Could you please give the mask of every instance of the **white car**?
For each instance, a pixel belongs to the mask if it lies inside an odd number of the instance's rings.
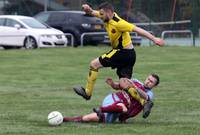
[[[23,47],[28,49],[44,47],[67,46],[68,41],[63,32],[59,30],[50,27],[46,25],[41,23],[35,19],[31,17],[15,15],[0,15],[0,46],[4,47],[5,49],[14,48],[19,48]]]

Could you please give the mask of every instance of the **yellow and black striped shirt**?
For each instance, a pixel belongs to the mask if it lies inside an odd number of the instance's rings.
[[[135,25],[130,23],[129,23],[123,19],[119,17],[115,12],[114,15],[112,19],[107,22],[104,22],[105,28],[108,34],[111,44],[111,45],[113,48],[117,48],[121,49],[132,43],[130,35],[130,31],[131,33],[134,29]],[[101,18],[100,13],[98,17],[97,15],[97,17]]]

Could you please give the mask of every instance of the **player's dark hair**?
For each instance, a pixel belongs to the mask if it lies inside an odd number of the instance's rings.
[[[109,10],[111,10],[113,12],[114,12],[114,8],[111,4],[107,2],[104,2],[100,4],[98,8],[100,9],[98,10],[102,9],[106,11]]]
[[[160,83],[160,79],[158,75],[156,74],[150,74],[157,80],[155,86],[156,86]]]

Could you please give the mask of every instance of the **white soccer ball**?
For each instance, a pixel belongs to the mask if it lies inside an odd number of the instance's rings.
[[[53,126],[57,126],[61,124],[62,124],[63,120],[63,116],[60,112],[56,111],[52,111],[54,112],[50,112],[48,115],[48,121],[49,125]]]

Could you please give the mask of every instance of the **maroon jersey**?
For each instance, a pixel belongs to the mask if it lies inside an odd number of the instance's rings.
[[[129,118],[132,117],[136,116],[139,112],[140,113],[143,108],[143,107],[138,101],[133,98],[132,97],[132,96],[124,91],[120,91],[115,94],[120,98],[127,108],[128,110],[127,112],[120,115],[119,119],[120,121],[124,121]]]
[[[138,101],[132,98],[131,101],[130,107],[129,107],[127,112],[120,115],[119,117],[119,121],[123,121],[122,122],[127,120],[128,118],[136,116],[136,115],[142,111],[143,107]]]
[[[120,91],[116,93],[117,95],[123,102],[126,106],[128,110],[127,112],[122,114],[119,116],[119,120],[122,121],[122,122],[127,120],[128,118],[136,116],[136,115],[142,111],[143,107],[140,103],[129,94],[124,91]],[[137,81],[133,80],[133,82],[136,88],[137,87],[139,89],[144,90],[142,91],[146,92],[146,90],[143,85],[143,84]]]

